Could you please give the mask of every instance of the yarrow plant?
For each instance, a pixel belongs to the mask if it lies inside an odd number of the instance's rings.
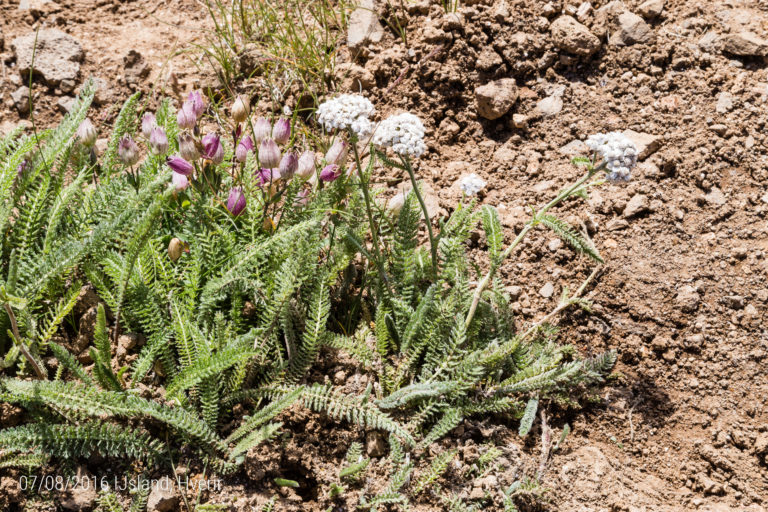
[[[595,155],[599,155],[603,162],[608,172],[607,179],[613,181],[629,181],[631,174],[631,170],[637,165],[638,153],[637,148],[631,140],[620,132],[610,132],[605,134],[601,133],[591,135],[585,142]]]
[[[472,196],[476,195],[484,189],[487,183],[475,173],[468,174],[470,175],[462,177],[459,183],[459,186],[463,194],[467,196]]]
[[[343,94],[335,98],[325,101],[318,106],[316,114],[318,122],[326,131],[330,132],[336,130],[350,130],[359,138],[367,137],[373,131],[373,124],[369,118],[376,112],[373,104],[366,98],[360,95],[352,94]]]
[[[372,140],[373,144],[382,149],[391,148],[394,153],[403,157],[416,158],[421,157],[426,150],[426,145],[424,141],[425,129],[420,119],[416,116],[407,112],[401,114],[395,115],[388,118],[383,121],[377,126]]]

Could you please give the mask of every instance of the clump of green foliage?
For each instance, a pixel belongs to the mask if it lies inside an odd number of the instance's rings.
[[[527,435],[543,400],[569,401],[576,391],[600,382],[616,360],[612,352],[583,360],[572,347],[555,343],[553,330],[543,322],[520,330],[511,315],[509,299],[496,272],[530,230],[539,225],[550,227],[576,249],[599,264],[602,260],[589,239],[547,212],[560,202],[585,195],[598,168],[586,159],[587,175],[535,213],[522,233],[507,246],[494,208],[463,201],[434,233],[409,158],[396,160],[348,132],[354,158],[347,166],[346,151],[303,174],[293,171],[273,180],[258,163],[267,152],[237,153],[245,129],[258,138],[250,118],[216,129],[234,134],[231,142],[201,136],[197,125],[163,101],[150,125],[168,135],[170,147],[158,152],[156,141],[143,159],[131,152],[140,124],[138,94],[127,101],[113,126],[107,153],[96,159],[80,131],[93,95],[87,87],[70,114],[54,129],[32,136],[14,132],[0,142],[0,355],[0,400],[25,407],[25,423],[0,431],[0,467],[37,467],[54,458],[84,457],[91,454],[134,459],[146,468],[167,464],[184,447],[219,473],[237,472],[251,448],[274,439],[283,426],[278,416],[295,405],[389,435],[389,483],[373,496],[361,493],[361,508],[401,505],[435,487],[456,453],[446,450],[419,470],[426,449],[471,416],[506,415],[520,419],[520,435]],[[103,303],[98,307],[88,367],[54,335],[66,327],[84,283],[94,287]],[[360,395],[307,378],[322,349],[348,352],[374,379]],[[414,186],[395,215],[376,203],[368,187],[377,162],[406,171]],[[354,444],[329,495],[333,499],[359,483],[371,462]],[[135,359],[119,368],[113,354],[120,332],[142,333],[147,341]],[[482,275],[468,253],[468,240],[481,225],[488,250],[489,270]],[[566,292],[547,320],[569,305],[590,306],[581,296],[589,279],[571,296]],[[195,153],[182,141],[192,140],[205,150],[188,161],[164,153]],[[116,508],[114,495],[103,495],[104,509]],[[244,417],[233,412],[239,403],[249,412]],[[424,227],[430,242],[422,245]]]

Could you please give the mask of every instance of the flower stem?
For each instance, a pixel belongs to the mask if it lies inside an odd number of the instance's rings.
[[[23,354],[39,379],[45,379],[45,375],[35,360],[22,341],[18,327],[17,320],[9,303],[5,303],[4,308],[10,320],[13,335],[17,342],[21,353]]]
[[[469,327],[481,299],[483,292],[493,278],[500,265],[514,250],[520,243],[530,230],[534,228],[540,221],[541,217],[550,209],[569,197],[596,173],[604,168],[604,164],[596,168],[590,168],[585,175],[573,184],[562,191],[552,200],[539,210],[535,212],[533,216],[526,224],[523,229],[501,255],[497,262],[492,263],[490,268],[475,290],[470,308],[465,321],[465,326]]]
[[[402,160],[411,180],[414,192],[421,207],[425,219],[430,245],[432,264],[433,276],[436,280],[438,273],[437,243],[433,233],[431,221],[425,202],[419,190],[415,175],[411,165],[410,160],[406,157],[402,157]]]

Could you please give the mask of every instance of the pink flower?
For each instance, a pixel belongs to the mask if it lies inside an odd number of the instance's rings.
[[[272,128],[270,123],[267,119],[263,117],[259,117],[254,124],[253,128],[255,141],[260,144],[266,138],[270,137]]]
[[[182,175],[187,176],[191,175],[194,170],[194,166],[183,158],[179,156],[174,156],[166,159],[166,163],[174,172]]]
[[[230,190],[227,202],[227,208],[232,215],[236,217],[242,213],[246,206],[246,199],[244,194],[241,188],[237,187]]]
[[[220,164],[224,157],[224,151],[219,136],[216,134],[212,133],[204,136],[202,141],[204,156],[210,160],[215,164]]]
[[[189,102],[184,102],[181,109],[177,113],[177,125],[182,129],[186,129],[190,130],[194,129],[197,121],[197,117],[195,114],[193,105]]]
[[[205,112],[206,106],[202,93],[199,90],[190,92],[187,101],[192,105],[192,110],[197,120]]]
[[[335,164],[329,164],[321,171],[320,175],[320,179],[325,182],[331,182],[337,179],[340,175],[340,167]]]
[[[290,140],[291,132],[291,128],[289,120],[284,118],[279,118],[275,123],[272,132],[272,137],[277,143],[282,145],[286,143]]]
[[[280,151],[275,141],[270,138],[266,138],[261,141],[258,153],[259,162],[263,167],[272,168],[278,167],[281,159]]]
[[[141,130],[144,137],[148,139],[151,135],[152,130],[157,126],[155,115],[151,113],[147,113],[142,117],[141,126]]]
[[[237,146],[235,153],[236,159],[240,162],[246,162],[248,152],[252,152],[255,148],[253,141],[250,136],[246,136],[242,138]]]
[[[177,191],[181,191],[185,189],[189,186],[189,181],[186,175],[175,172],[172,172],[172,183]]]

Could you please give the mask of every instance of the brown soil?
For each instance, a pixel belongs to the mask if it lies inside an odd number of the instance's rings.
[[[608,264],[590,292],[595,314],[573,312],[561,318],[561,340],[575,344],[585,355],[615,348],[619,354],[618,377],[602,390],[598,400],[579,413],[550,407],[550,425],[558,431],[568,421],[574,431],[547,464],[542,483],[548,488],[544,509],[570,511],[764,510],[768,505],[768,407],[766,304],[768,177],[764,133],[768,78],[763,57],[735,57],[701,42],[706,33],[725,34],[751,30],[765,37],[768,15],[764,1],[667,0],[662,15],[651,23],[653,42],[624,46],[603,45],[591,58],[576,58],[555,48],[548,26],[562,10],[582,3],[556,0],[549,15],[542,0],[497,0],[460,5],[459,15],[445,15],[440,6],[425,1],[409,4],[406,10],[381,8],[381,17],[406,24],[408,46],[389,29],[380,43],[368,46],[354,61],[376,78],[368,93],[382,114],[404,109],[419,114],[427,125],[430,152],[418,162],[419,175],[431,184],[442,207],[450,211],[459,198],[457,179],[473,171],[489,182],[481,201],[500,208],[510,241],[525,220],[524,206],[541,204],[578,175],[563,147],[596,132],[629,129],[658,137],[658,147],[638,166],[628,184],[608,184],[593,193],[586,207],[576,201],[557,212],[590,232]],[[336,475],[351,441],[367,442],[364,432],[294,409],[284,416],[286,440],[249,455],[246,473],[224,480],[224,492],[209,495],[212,501],[248,511],[275,494],[274,476],[293,479],[303,484],[298,491],[280,488],[277,510],[322,510],[331,505],[324,494]],[[81,39],[87,52],[84,69],[118,77],[126,49],[135,46],[160,66],[161,58],[195,33],[177,34],[158,22],[201,20],[203,13],[193,1],[174,5],[140,0],[128,4],[70,2],[72,10],[53,15],[65,19],[65,30]],[[539,431],[524,441],[515,434],[516,422],[466,421],[439,449],[459,447],[458,464],[452,464],[441,485],[466,497],[488,492],[487,510],[502,510],[498,491],[524,475],[532,476],[539,464]],[[521,326],[553,309],[563,284],[575,289],[591,268],[551,235],[539,230],[502,269],[506,284],[522,286],[515,307]],[[474,89],[500,77],[517,80],[519,99],[507,114],[492,122],[478,117]],[[365,388],[358,369],[326,353],[322,369],[331,380]],[[13,36],[31,30],[32,21],[7,1],[2,6],[6,47]],[[503,448],[496,468],[476,479],[466,473],[489,441]],[[375,462],[364,481],[352,489],[379,490],[386,482],[387,468]],[[536,103],[554,94],[562,97],[563,110],[548,117],[537,112]],[[55,98],[44,91],[38,116],[53,115]],[[416,510],[445,509],[433,496],[420,500]],[[392,189],[406,177],[380,174],[380,184]],[[600,20],[592,11],[581,22],[599,34]],[[527,127],[514,127],[512,114],[527,115]],[[540,292],[545,283],[554,284],[554,294],[545,299]],[[0,119],[16,123],[16,114],[7,108]],[[352,498],[335,510],[354,510]],[[640,2],[628,0],[626,7],[636,13]],[[121,85],[114,97],[124,97],[129,90]],[[343,47],[340,61],[353,60]],[[153,16],[141,14],[159,5]]]

